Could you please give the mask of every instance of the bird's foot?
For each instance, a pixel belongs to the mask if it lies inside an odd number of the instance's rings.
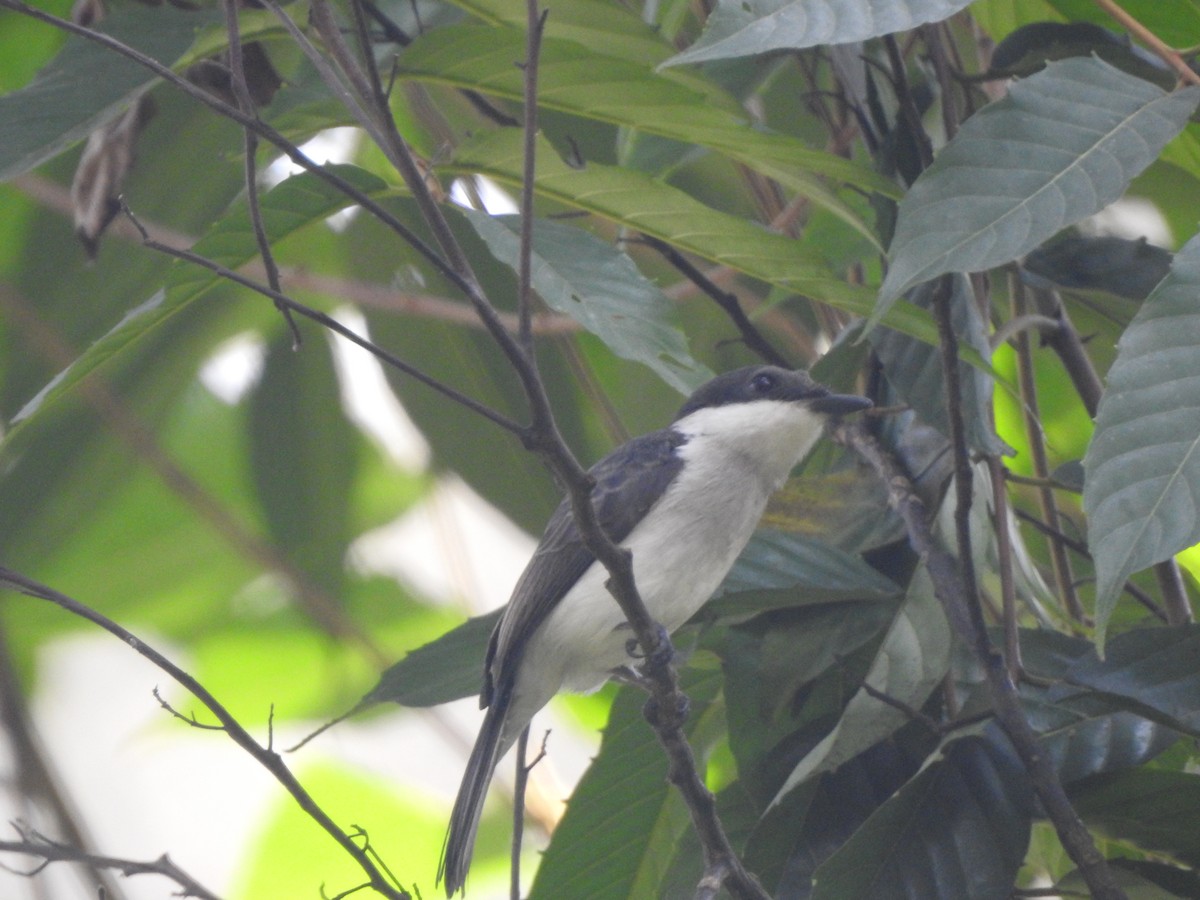
[[[632,637],[627,640],[625,645],[626,653],[633,659],[642,661],[637,667],[641,670],[651,670],[660,669],[671,663],[674,658],[674,649],[668,632],[660,623],[654,622],[657,637],[656,646],[647,654],[636,637]],[[629,627],[627,623],[619,627]]]
[[[657,730],[665,725],[669,727],[678,727],[687,719],[690,709],[689,699],[682,693],[677,691],[671,698],[674,708],[665,712],[669,713],[664,716],[664,710],[655,696],[651,695],[643,707],[643,715],[650,725]]]

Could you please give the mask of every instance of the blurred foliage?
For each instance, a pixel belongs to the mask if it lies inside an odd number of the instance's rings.
[[[901,411],[870,426],[910,471],[927,506],[949,522],[948,421],[930,278],[951,272],[968,442],[1023,478],[1001,486],[1016,514],[998,521],[989,481],[977,476],[972,535],[989,624],[1000,625],[1001,569],[1015,570],[1027,718],[1132,897],[1195,896],[1198,678],[1191,575],[1179,600],[1149,568],[1175,557],[1193,568],[1199,536],[1200,246],[1192,238],[1200,180],[1199,95],[1088,0],[897,0],[878,23],[865,0],[830,0],[828,20],[809,19],[804,2],[717,2],[708,26],[684,0],[630,7],[601,0],[551,0],[546,24],[535,195],[539,365],[563,436],[585,463],[670,418],[686,385],[757,358],[732,318],[704,292],[728,292],[781,358]],[[302,727],[387,701],[426,707],[474,693],[490,622],[468,590],[434,598],[377,553],[377,528],[437,503],[442,479],[460,480],[522,529],[536,534],[560,496],[545,468],[508,433],[385,363],[386,395],[355,402],[375,362],[314,322],[300,320],[300,347],[268,298],[143,245],[131,219],[117,215],[90,260],[71,219],[85,198],[112,213],[117,193],[154,237],[263,280],[248,210],[241,129],[128,60],[15,11],[0,16],[0,542],[0,563],[77,597],[137,632],[171,639],[199,678],[244,722]],[[955,641],[879,484],[845,449],[824,447],[781,495],[717,599],[680,633],[694,742],[735,845],[771,892],[787,898],[925,896],[1007,898],[1015,886],[1080,884],[1002,731],[985,720],[955,732],[927,729],[989,708],[978,666]],[[443,192],[476,208],[448,216],[486,294],[504,315],[515,312],[514,223],[484,215],[509,212],[522,175],[520,124],[525,5],[515,0],[377,0],[370,29],[394,119]],[[259,143],[263,222],[289,296],[342,320],[400,359],[519,422],[528,417],[520,382],[450,280],[379,218],[318,176],[287,167],[277,147]],[[635,693],[622,688],[580,702],[578,718],[596,724],[615,695],[602,744],[539,865],[532,896],[618,898],[691,895],[701,870],[699,848]],[[385,156],[353,121],[270,13],[253,8],[241,20],[283,81],[258,115],[312,157],[426,242],[430,228]],[[421,760],[395,747],[396,787],[374,769],[309,765],[301,775],[338,821],[360,825],[400,881],[431,895],[445,812],[425,789]],[[336,846],[283,797],[261,821],[229,897],[296,897],[357,883]],[[227,40],[218,6],[112,0],[97,25],[180,72],[219,72]],[[5,652],[31,692],[40,650],[83,624],[30,599],[4,596]],[[1200,1],[1122,0],[1127,13],[1173,47],[1200,46]],[[1095,406],[1081,396],[1043,326],[1067,322],[1093,368],[1114,385]],[[86,140],[145,92],[152,107],[129,160]],[[473,875],[484,888],[504,881],[506,814],[488,810]],[[428,461],[380,436],[396,398],[428,442]],[[108,152],[112,179],[70,188],[85,153]],[[1042,487],[1052,497],[1069,567],[1054,569]],[[1153,210],[1147,224],[1103,209],[1118,197]],[[466,550],[452,534],[435,566],[452,569]],[[39,10],[70,17],[69,0],[43,0]],[[709,280],[697,287],[662,246]]]

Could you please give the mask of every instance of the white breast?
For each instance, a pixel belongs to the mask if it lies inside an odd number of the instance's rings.
[[[755,530],[768,499],[819,438],[826,419],[795,403],[765,402],[701,409],[672,426],[689,437],[679,451],[685,462],[679,477],[623,543],[632,551],[635,582],[650,614],[671,632],[688,620],[712,595]],[[631,636],[621,610],[603,585],[608,576],[602,566],[593,565],[565,597],[530,641],[518,681],[518,693],[545,702],[560,690],[589,691],[601,686],[613,669],[629,663],[626,646]]]

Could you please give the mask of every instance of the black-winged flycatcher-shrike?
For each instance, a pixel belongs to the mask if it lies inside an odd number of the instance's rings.
[[[667,428],[635,438],[605,457],[589,471],[596,483],[591,496],[600,524],[611,540],[631,550],[634,581],[650,615],[670,633],[691,618],[716,590],[756,528],[770,496],[814,446],[830,418],[871,406],[865,397],[833,394],[804,372],[755,365],[717,376],[693,393]],[[584,546],[566,500],[551,517],[540,542],[492,634],[486,656],[481,704],[487,711],[454,805],[439,872],[449,897],[464,886],[485,796],[497,763],[536,714],[558,691],[594,691],[616,670],[634,663],[629,654],[630,632],[621,609],[605,587],[607,572]]]

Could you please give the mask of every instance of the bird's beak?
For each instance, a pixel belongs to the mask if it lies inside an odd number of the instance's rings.
[[[833,416],[845,415],[866,409],[874,405],[872,401],[862,396],[854,395],[829,394],[809,401],[809,407],[816,412]]]

